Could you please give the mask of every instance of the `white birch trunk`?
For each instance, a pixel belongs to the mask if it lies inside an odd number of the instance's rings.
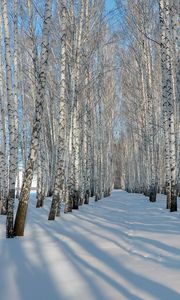
[[[15,189],[16,174],[17,166],[17,138],[16,129],[15,116],[17,113],[15,105],[15,101],[13,92],[12,79],[11,55],[10,45],[9,22],[8,18],[7,1],[3,0],[2,5],[3,16],[4,24],[5,49],[6,69],[6,76],[7,94],[8,112],[9,134],[9,145],[10,149],[9,166],[9,193],[7,201],[7,217],[6,230],[6,234],[9,239],[14,237],[13,221],[14,223],[14,211]]]
[[[62,200],[63,193],[63,189],[65,177],[65,141],[66,119],[67,106],[66,89],[66,45],[67,31],[66,27],[67,17],[67,10],[66,3],[64,0],[61,5],[61,24],[62,28],[61,47],[61,76],[60,99],[60,108],[59,125],[58,148],[56,173],[55,178],[53,195],[52,202],[49,214],[49,220],[53,220],[55,219],[58,208]]]
[[[45,90],[47,74],[47,69],[49,49],[49,33],[51,21],[51,7],[52,3],[51,0],[46,0],[45,7],[45,13],[43,27],[43,34],[41,48],[41,55],[40,70],[38,78],[38,86],[36,102],[35,111],[35,115],[32,132],[30,152],[28,159],[27,166],[24,177],[20,197],[20,199],[16,216],[15,225],[14,229],[17,236],[21,236],[24,235],[24,230],[27,210],[29,197],[33,175],[33,171],[35,162],[37,157],[38,145],[39,138],[41,129],[41,120],[43,116],[44,105],[45,99]]]

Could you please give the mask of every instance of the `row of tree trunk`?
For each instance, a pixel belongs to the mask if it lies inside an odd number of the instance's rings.
[[[121,78],[122,112],[122,117],[125,122],[118,139],[115,143],[115,147],[121,151],[121,156],[116,155],[115,159],[121,167],[121,183],[127,191],[137,192],[141,192],[149,196],[149,201],[156,202],[156,193],[161,192],[167,194],[167,207],[172,211],[177,211],[177,197],[180,193],[180,159],[179,155],[180,151],[179,143],[180,109],[179,105],[180,101],[179,86],[180,75],[178,29],[179,4],[177,0],[168,1],[170,0],[149,1],[129,1],[124,8],[126,12],[123,21],[125,24],[128,38],[124,38],[123,42],[127,42],[127,49],[121,53],[120,58],[122,66]],[[124,4],[119,1],[119,8]]]
[[[109,196],[113,185],[112,145],[113,133],[113,123],[115,108],[115,71],[110,67],[115,63],[112,54],[115,48],[113,44],[109,43],[110,35],[107,23],[103,17],[104,6],[103,1],[92,2],[88,0],[70,1],[64,0],[60,1],[46,0],[40,2],[28,0],[22,3],[17,0],[13,1],[14,7],[9,6],[8,0],[3,0],[0,9],[0,29],[0,113],[1,123],[0,132],[1,136],[0,149],[0,209],[2,214],[7,214],[7,221],[6,234],[8,238],[24,235],[25,223],[33,178],[37,183],[37,208],[42,207],[46,196],[52,196],[52,200],[48,219],[53,220],[60,215],[61,205],[64,201],[64,212],[67,213],[79,208],[80,205],[89,203],[89,197],[94,195],[96,200]],[[18,207],[15,215],[15,193],[17,187]],[[13,23],[10,18],[11,13],[13,17]]]

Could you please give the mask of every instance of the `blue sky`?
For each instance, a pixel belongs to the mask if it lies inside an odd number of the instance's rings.
[[[106,0],[106,10],[110,10],[114,8],[115,2],[115,0]]]

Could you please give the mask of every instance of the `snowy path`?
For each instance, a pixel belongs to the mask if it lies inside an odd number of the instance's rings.
[[[42,209],[36,209],[33,197],[29,209],[25,237],[7,241],[4,236],[4,230],[5,216],[0,216],[0,300],[127,300],[148,300],[152,299],[169,300],[180,300],[180,212],[170,214],[165,208],[164,196],[159,196],[157,203],[150,203],[144,196],[136,194],[130,194],[120,191],[114,191],[111,197],[101,200],[97,203],[91,201],[90,205],[81,207],[79,211],[73,211],[73,214],[64,215],[55,222],[47,222],[48,208],[50,201],[46,199],[46,206]]]

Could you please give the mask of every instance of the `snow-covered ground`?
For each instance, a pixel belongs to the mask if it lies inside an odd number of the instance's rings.
[[[50,199],[47,199],[44,209],[36,209],[34,196],[32,195],[28,213],[28,218],[25,233],[25,237],[8,240],[4,238],[5,232],[5,217],[0,215],[0,300],[7,300],[126,300],[148,300],[152,299],[169,300],[180,300],[180,210],[176,213],[171,213],[165,209],[165,197],[159,194],[157,203],[149,203],[147,198],[138,194],[131,194],[121,191],[114,191],[111,197],[96,202],[92,200],[89,206],[85,205],[71,214],[65,215],[53,222],[47,220]]]

